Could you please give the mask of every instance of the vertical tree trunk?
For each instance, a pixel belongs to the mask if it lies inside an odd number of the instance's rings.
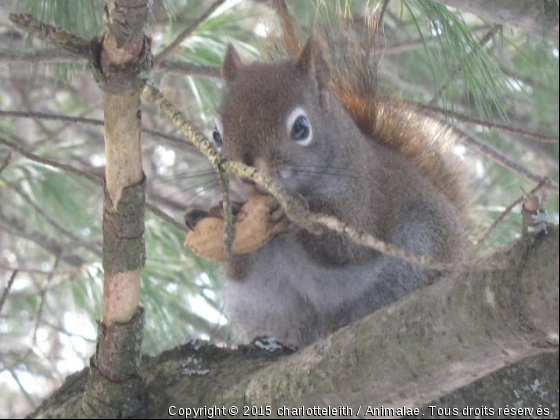
[[[133,416],[142,406],[140,395],[142,385],[139,373],[144,316],[139,304],[141,275],[145,257],[144,234],[145,179],[142,167],[140,136],[141,130],[140,87],[137,82],[140,67],[151,59],[143,31],[149,9],[150,0],[106,0],[104,17],[105,32],[102,38],[98,65],[100,87],[104,90],[105,142],[106,161],[103,230],[104,299],[96,353],[92,361],[87,387],[82,400],[80,415],[88,418],[111,417],[116,418]]]

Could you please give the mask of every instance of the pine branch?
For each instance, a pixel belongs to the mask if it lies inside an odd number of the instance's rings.
[[[4,48],[0,48],[0,63],[28,63],[32,64],[39,63],[83,63],[87,57],[75,54],[60,48],[29,48],[16,50]],[[194,63],[180,61],[166,60],[162,60],[154,65],[154,70],[159,70],[183,75],[204,77],[212,79],[221,79],[221,71],[218,67],[202,65]]]
[[[479,16],[485,20],[515,27],[532,34],[542,37],[544,36],[548,41],[558,44],[559,33],[558,14],[558,3],[555,1],[544,1],[540,0],[528,1],[494,0],[481,0],[477,1],[467,0],[434,0],[440,3],[456,8],[460,10],[470,12]]]
[[[0,116],[19,118],[27,118],[43,120],[61,121],[82,124],[87,124],[95,126],[104,126],[104,120],[64,115],[40,112],[12,111],[0,110]],[[153,130],[143,128],[142,132],[151,136],[165,140],[165,142],[174,146],[191,151],[194,151],[193,145],[179,137]]]
[[[498,164],[524,178],[538,184],[544,180],[546,188],[559,192],[559,185],[555,182],[533,172],[518,162],[512,159],[498,150],[489,145],[485,142],[474,135],[466,132],[458,127],[453,128],[462,136],[462,140],[479,152],[488,157]]]
[[[180,34],[175,38],[175,40],[162,51],[154,57],[154,63],[158,63],[166,58],[187,38],[214,12],[217,8],[223,4],[225,0],[216,0],[205,12],[188,27]]]
[[[496,129],[541,141],[547,143],[559,143],[559,137],[526,130],[509,125],[506,125],[479,119],[453,111],[427,104],[411,101],[405,101],[418,109],[432,113],[443,114],[448,117],[467,123]]]
[[[39,156],[10,141],[0,137],[0,145],[3,145],[32,161],[61,170],[64,172],[86,179],[96,185],[102,187],[104,186],[103,177],[94,173],[88,172],[67,164]],[[146,208],[158,217],[174,226],[176,228],[184,232],[189,230],[183,225],[153,204],[146,203]]]

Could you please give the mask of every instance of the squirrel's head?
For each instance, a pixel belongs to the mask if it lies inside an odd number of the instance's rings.
[[[223,71],[225,91],[213,135],[216,144],[230,160],[241,162],[266,173],[292,193],[307,193],[325,184],[325,175],[330,174],[329,183],[335,182],[333,174],[337,166],[347,167],[343,162],[346,146],[340,146],[354,134],[355,126],[339,105],[329,87],[330,71],[321,42],[312,37],[296,59],[267,64],[263,63],[243,64],[235,48],[229,44],[224,60]],[[252,182],[242,180],[234,183],[246,198],[257,191]]]

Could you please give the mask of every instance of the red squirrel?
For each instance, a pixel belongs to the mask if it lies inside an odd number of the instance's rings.
[[[358,80],[364,73],[346,74],[332,69],[323,44],[312,36],[297,57],[278,62],[243,64],[233,45],[228,47],[223,63],[224,95],[218,114],[213,139],[228,159],[250,165],[267,174],[295,197],[302,197],[310,210],[332,215],[393,245],[413,253],[448,262],[458,259],[465,245],[465,203],[468,199],[459,159],[452,152],[454,133],[429,117],[421,116],[403,103],[384,97]],[[440,273],[359,246],[346,236],[329,231],[319,235],[291,226],[253,253],[235,256],[225,264],[228,277],[224,293],[225,312],[231,321],[236,341],[247,342],[258,336],[272,336],[285,344],[298,347],[311,343],[337,328],[376,310],[435,280]],[[245,200],[263,192],[249,179],[233,179],[232,188]],[[194,212],[195,218],[205,217],[206,213]],[[280,214],[277,223],[286,223]],[[196,227],[196,220],[190,220],[191,227]]]

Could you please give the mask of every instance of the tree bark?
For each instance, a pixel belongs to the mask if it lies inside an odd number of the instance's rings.
[[[351,407],[355,416],[359,407],[422,407],[476,381],[481,389],[495,389],[507,371],[496,378],[490,374],[509,365],[531,358],[519,365],[516,372],[527,369],[525,377],[534,382],[527,385],[518,384],[518,394],[528,386],[536,392],[549,392],[550,410],[557,404],[557,376],[545,373],[535,376],[534,366],[557,366],[559,291],[559,242],[557,226],[548,233],[524,238],[491,259],[508,262],[508,269],[465,273],[449,276],[365,318],[294,354],[270,353],[253,345],[236,350],[222,349],[197,343],[185,345],[152,359],[145,359],[140,372],[146,385],[147,407],[141,414],[147,417],[169,416],[169,408],[237,407],[241,418],[243,406],[271,406],[272,414],[285,407]],[[48,417],[67,414],[81,394],[85,372],[70,377],[64,386],[41,406],[32,416]],[[471,387],[467,394],[448,401],[465,402],[473,392]],[[505,402],[508,398],[496,398],[496,402]],[[546,382],[549,387],[544,391],[541,386]],[[475,401],[485,402],[481,396]],[[491,395],[486,401],[495,401]]]
[[[144,216],[146,189],[141,156],[140,136],[141,132],[140,89],[133,82],[140,72],[138,68],[151,60],[148,44],[144,35],[144,29],[151,4],[150,0],[106,0],[104,17],[105,31],[100,42],[96,47],[100,49],[96,62],[97,69],[96,78],[104,92],[104,130],[106,165],[105,170],[105,194],[103,218],[103,247],[104,293],[102,319],[98,326],[98,340],[95,354],[92,359],[87,386],[80,405],[75,415],[86,418],[117,418],[130,417],[142,410],[140,394],[143,386],[139,371],[144,320],[144,314],[139,304],[141,273],[145,259],[144,230]]]
[[[551,42],[558,44],[559,32],[558,7],[556,1],[541,0],[434,0],[437,2],[465,11],[473,13],[490,22],[502,24],[514,27],[526,32],[540,36],[545,38]]]

